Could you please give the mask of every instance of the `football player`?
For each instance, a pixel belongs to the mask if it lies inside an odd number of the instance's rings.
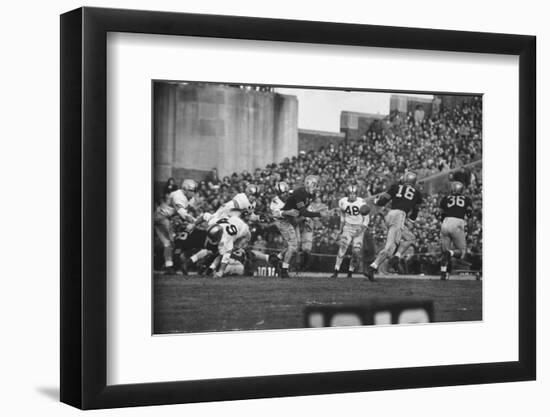
[[[340,230],[339,247],[334,268],[333,274],[330,278],[337,278],[342,261],[350,245],[352,245],[352,256],[350,260],[347,277],[351,278],[356,266],[359,262],[360,258],[364,232],[367,228],[369,221],[369,215],[363,215],[363,213],[368,212],[368,206],[366,206],[365,200],[357,196],[357,185],[350,185],[347,189],[347,196],[340,199],[338,204],[340,211]]]
[[[304,181],[304,186],[296,189],[290,194],[281,210],[282,216],[278,223],[278,227],[287,246],[282,258],[281,272],[280,274],[281,278],[289,278],[288,271],[291,260],[298,250],[298,240],[296,230],[297,225],[306,218],[325,217],[329,215],[328,210],[319,212],[308,211],[308,207],[314,197],[314,193],[319,185],[319,178],[314,175],[307,175]]]
[[[215,224],[221,227],[222,231],[217,250],[219,254],[209,267],[206,275],[213,275],[218,279],[229,273],[233,274],[235,272],[227,269],[232,264],[231,259],[238,259],[238,253],[245,249],[249,242],[251,237],[251,233],[247,224],[237,215],[231,215],[228,217],[220,220]],[[258,260],[268,261],[268,255],[258,251],[247,251],[248,255]]]
[[[464,190],[464,184],[455,180],[450,186],[451,190],[450,194],[442,198],[439,208],[441,209],[443,220],[441,227],[441,243],[442,249],[441,272],[441,280],[448,280],[450,270],[452,257],[461,258],[465,255],[466,249],[465,217],[471,215],[472,209],[472,203],[471,199],[463,194]]]
[[[244,212],[253,213],[256,203],[256,198],[259,192],[259,188],[255,184],[250,184],[246,186],[245,192],[236,194],[231,201],[225,203],[218,208],[208,221],[208,224],[211,225],[224,218],[228,217],[230,212],[237,210],[244,213]],[[254,218],[250,219],[254,221]]]
[[[274,221],[276,226],[281,234],[282,236],[286,228],[282,224],[285,215],[290,215],[296,214],[296,210],[283,210],[283,209],[290,193],[290,188],[286,182],[278,182],[275,186],[276,195],[271,200],[269,208],[270,214]],[[280,269],[286,252],[286,249],[270,259],[270,263],[278,269]]]
[[[161,204],[155,212],[154,221],[154,228],[156,233],[163,245],[164,249],[165,273],[174,273],[173,252],[173,246],[172,217],[177,214],[182,221],[188,225],[192,225],[195,220],[188,210],[194,201],[194,196],[197,189],[197,183],[191,179],[185,179],[182,183],[182,187],[168,194],[165,204]]]
[[[385,259],[392,256],[396,250],[401,240],[406,218],[413,222],[416,220],[422,200],[421,192],[415,186],[417,177],[414,172],[408,171],[403,176],[402,181],[394,184],[390,187],[388,191],[381,194],[375,200],[376,206],[384,206],[391,201],[391,207],[385,219],[388,228],[386,244],[383,250],[380,251],[375,261],[368,266],[365,275],[370,281],[374,281],[374,273]]]
[[[190,266],[207,257],[213,255],[217,255],[218,245],[221,235],[223,231],[220,225],[215,224],[207,229],[199,228],[194,228],[191,232],[184,231],[176,235],[174,242],[175,248],[180,251],[181,267],[182,272],[187,275]],[[188,256],[190,251],[194,251],[193,255]]]

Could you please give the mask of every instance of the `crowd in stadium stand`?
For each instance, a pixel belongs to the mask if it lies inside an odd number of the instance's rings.
[[[451,111],[442,111],[436,116],[426,116],[422,121],[415,118],[413,113],[395,113],[384,119],[372,123],[368,131],[357,139],[307,152],[301,152],[296,156],[251,172],[245,171],[220,178],[215,169],[199,182],[196,206],[200,212],[214,210],[239,192],[243,192],[248,183],[259,185],[261,191],[257,203],[257,212],[262,213],[266,210],[274,193],[274,185],[279,181],[286,181],[291,188],[299,186],[307,174],[319,174],[321,186],[312,205],[314,211],[324,206],[334,211],[334,217],[323,220],[316,219],[314,225],[314,253],[336,254],[339,224],[337,209],[338,200],[343,197],[347,185],[354,184],[358,186],[359,196],[367,198],[385,190],[408,169],[417,172],[420,188],[424,179],[434,175],[448,172],[480,160],[482,155],[481,120],[481,99],[475,99]],[[437,208],[443,194],[426,195],[419,218],[412,228],[418,240],[407,254],[405,269],[411,272],[429,273],[432,267],[438,265],[439,239],[440,221]],[[468,221],[467,233],[469,256],[473,263],[480,257],[482,240],[481,213],[482,183],[481,164],[475,164],[463,172],[468,176],[466,192],[474,202],[474,214]],[[282,248],[284,244],[275,227],[267,222],[251,226],[254,245],[265,250]],[[383,245],[387,233],[383,218],[385,211],[371,214],[370,229],[378,246]]]

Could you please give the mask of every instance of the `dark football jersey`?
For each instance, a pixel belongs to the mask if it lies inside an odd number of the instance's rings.
[[[410,212],[416,207],[422,203],[422,195],[413,185],[394,183],[387,192],[391,199],[391,209],[396,209],[404,211],[406,213]]]
[[[306,191],[304,186],[293,191],[289,196],[282,210],[289,210],[296,209],[302,212],[306,210],[312,200],[312,196]]]
[[[213,245],[207,242],[207,231],[202,229],[193,229],[190,233],[186,232],[181,233],[176,237],[175,242],[175,247],[183,251],[187,251],[193,249],[200,249],[204,248],[209,250],[213,252],[217,252],[218,245]]]
[[[472,202],[470,198],[462,195],[449,195],[444,197],[443,197],[440,203],[440,208],[442,209],[444,218],[449,217],[464,219],[465,217],[472,208]]]

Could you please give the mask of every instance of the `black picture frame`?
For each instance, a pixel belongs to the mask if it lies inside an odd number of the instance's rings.
[[[536,38],[532,36],[286,20],[162,12],[92,8],[85,7],[61,15],[61,307],[61,401],[83,409],[89,409],[336,393],[532,380],[536,378],[536,132]],[[122,32],[278,41],[515,55],[519,56],[519,293],[519,361],[507,362],[268,376],[107,386],[106,382],[107,350],[106,330],[107,324],[106,302],[107,176],[106,49],[108,32]]]

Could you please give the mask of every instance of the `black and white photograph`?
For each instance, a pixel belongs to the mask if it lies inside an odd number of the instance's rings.
[[[152,240],[153,334],[169,334],[448,322],[482,321],[483,304],[483,164],[483,94],[362,90],[334,87],[284,86],[169,80],[152,80],[152,109],[153,175]]]

